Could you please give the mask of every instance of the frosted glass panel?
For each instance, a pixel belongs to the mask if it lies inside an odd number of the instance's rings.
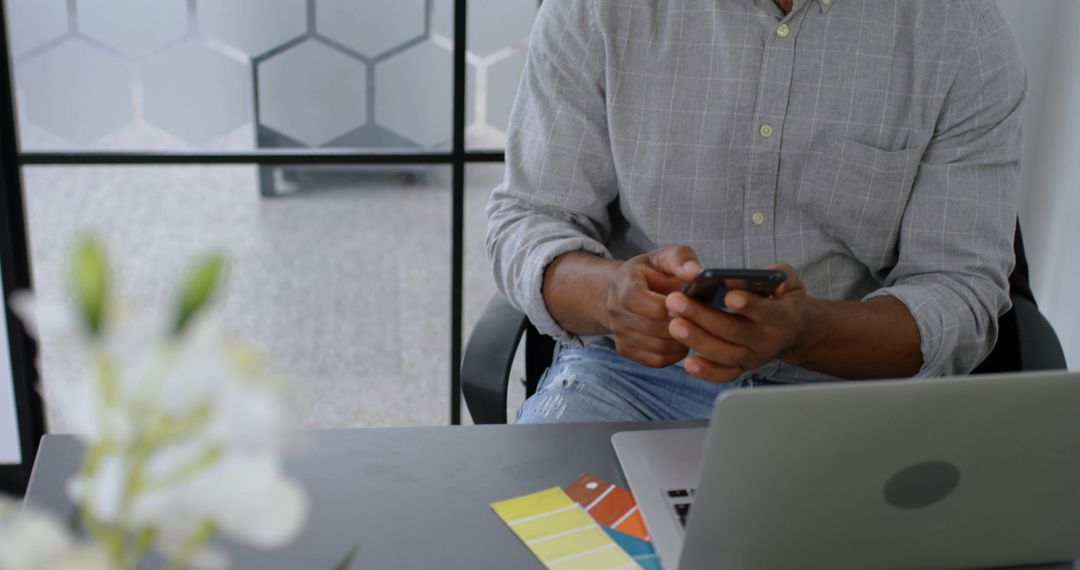
[[[228,46],[239,50],[248,56],[256,56],[304,35],[307,29],[307,0],[199,0],[197,4],[197,15],[198,29],[212,41],[219,41]]]
[[[3,0],[7,6],[22,150],[213,150],[244,151],[258,148],[317,147],[448,149],[451,145],[453,18],[453,0]],[[467,143],[470,147],[501,148],[538,1],[534,0],[471,0],[468,5]]]
[[[174,134],[187,141],[202,144],[224,135],[248,123],[251,104],[251,77],[245,65],[199,42],[192,41],[183,43],[154,57],[143,73],[144,116],[147,123]]]
[[[505,135],[510,112],[524,65],[530,31],[539,5],[538,0],[471,0],[468,4],[468,60],[470,76],[474,78],[468,85],[470,112],[468,116],[467,145],[472,148],[499,149],[505,145]],[[436,33],[452,33],[452,12],[437,12]]]
[[[331,141],[362,125],[365,121],[366,77],[366,65],[319,42],[306,41],[260,64],[259,87],[262,125],[310,146],[319,146]]]
[[[361,2],[354,0],[318,0],[316,12],[318,16],[317,27],[321,34],[367,57],[374,57],[413,40],[422,40],[425,35],[425,2],[421,0],[368,0]]]
[[[76,3],[78,28],[85,36],[125,53],[134,54],[144,53],[164,46],[183,37],[188,31],[186,0],[80,0]]]
[[[452,125],[452,114],[451,99],[440,93],[439,87],[452,81],[452,53],[428,42],[412,48],[381,64],[376,70],[376,119],[379,124],[426,146],[448,146]]]
[[[214,309],[224,328],[266,350],[275,364],[299,382],[298,416],[304,427],[443,425],[449,423],[451,170],[447,166],[413,167],[409,175],[370,167],[357,175],[321,178],[294,195],[270,200],[259,198],[257,167],[143,166],[135,167],[28,167],[24,169],[27,215],[34,282],[39,292],[48,297],[63,295],[71,245],[81,230],[95,229],[107,245],[121,295],[140,302],[161,304],[170,299],[180,274],[194,256],[212,249],[223,252],[229,259],[228,278]],[[69,353],[58,339],[47,335],[38,343],[45,396],[64,385],[56,380],[85,376],[77,355]],[[71,421],[49,408],[49,431],[70,430]]]
[[[82,39],[68,39],[29,60],[34,64],[16,68],[16,82],[21,91],[26,94],[19,102],[20,117],[37,128],[69,142],[66,146],[77,146],[91,144],[130,125],[134,116],[134,104],[130,87],[133,78],[130,67],[120,58]]]
[[[8,27],[8,34],[11,46],[11,51],[14,56],[21,56],[32,50],[40,48],[48,43],[67,34],[68,24],[67,0],[9,0],[6,5],[11,23]]]
[[[452,42],[432,30],[435,13],[452,14],[451,0],[81,0],[4,0],[8,10],[22,150],[204,150],[243,151],[259,148],[326,147],[417,149],[448,149],[451,143],[452,91]]]

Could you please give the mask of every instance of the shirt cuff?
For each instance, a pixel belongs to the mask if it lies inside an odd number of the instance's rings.
[[[948,301],[931,287],[923,285],[897,285],[876,290],[864,297],[863,301],[882,296],[892,296],[904,304],[915,320],[920,337],[920,348],[922,356],[922,367],[913,377],[922,378],[966,374],[970,370],[962,370],[963,364],[954,356],[959,344],[960,326],[955,314],[958,308],[949,305]]]

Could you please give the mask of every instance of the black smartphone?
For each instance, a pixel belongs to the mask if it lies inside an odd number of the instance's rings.
[[[710,303],[716,308],[725,309],[724,298],[728,290],[732,289],[748,291],[763,296],[770,296],[786,279],[786,273],[780,270],[732,269],[711,268],[702,270],[691,282],[686,285],[683,291],[686,295],[699,301]]]

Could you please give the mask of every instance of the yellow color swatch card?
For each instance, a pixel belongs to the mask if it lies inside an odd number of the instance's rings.
[[[635,569],[639,568],[632,558],[614,542],[582,507],[573,500],[559,486],[535,493],[494,503],[490,506],[547,568],[555,570],[594,570]]]

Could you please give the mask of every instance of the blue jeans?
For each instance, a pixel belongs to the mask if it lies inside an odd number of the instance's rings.
[[[562,344],[557,347],[554,361],[539,381],[537,392],[521,406],[516,423],[555,423],[692,419],[710,417],[714,400],[725,390],[770,383],[757,378],[741,380],[722,384],[705,381],[690,375],[680,366],[674,365],[659,369],[650,368],[627,359],[606,344],[597,343],[584,347]]]

